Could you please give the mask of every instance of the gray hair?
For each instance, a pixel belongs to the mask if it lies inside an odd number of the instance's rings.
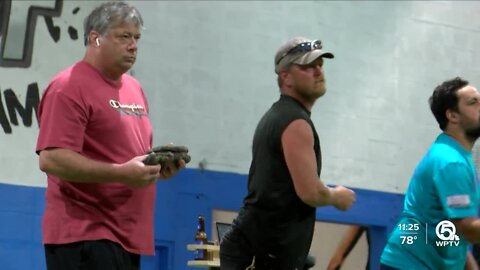
[[[139,27],[143,27],[143,20],[141,15],[139,11],[133,6],[127,3],[120,1],[114,2],[107,2],[102,4],[97,7],[85,18],[84,23],[84,41],[85,45],[88,45],[88,36],[91,31],[95,31],[102,35],[107,34],[111,27],[119,23],[124,22],[132,22]]]

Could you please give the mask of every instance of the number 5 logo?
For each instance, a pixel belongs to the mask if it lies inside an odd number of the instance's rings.
[[[21,67],[25,68],[30,66],[32,57],[34,36],[38,16],[44,16],[57,17],[61,15],[63,0],[25,1],[1,0],[0,5],[0,66],[9,67]]]
[[[455,226],[451,221],[445,220],[440,222],[439,222],[436,227],[436,233],[437,237],[444,241],[449,241],[458,240],[458,236],[456,236],[456,230]]]

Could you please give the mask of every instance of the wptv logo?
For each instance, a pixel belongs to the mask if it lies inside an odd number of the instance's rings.
[[[458,235],[456,235],[456,228],[454,224],[450,221],[446,220],[439,222],[436,227],[436,233],[437,237],[442,241],[436,241],[436,246],[459,246],[460,240]]]

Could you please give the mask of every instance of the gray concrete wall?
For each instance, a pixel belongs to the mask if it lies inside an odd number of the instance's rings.
[[[136,4],[144,14],[146,23],[139,61],[134,72],[143,83],[150,97],[156,101],[152,105],[157,132],[156,139],[158,143],[174,141],[191,145],[194,165],[205,159],[210,169],[247,173],[250,160],[251,138],[257,121],[278,95],[273,66],[273,55],[282,42],[294,36],[304,36],[322,39],[325,48],[335,53],[336,58],[325,65],[328,84],[328,94],[318,101],[312,115],[320,135],[324,155],[323,180],[328,183],[395,192],[404,192],[414,167],[440,130],[429,110],[427,100],[435,86],[442,81],[457,76],[463,76],[475,84],[479,81],[477,63],[480,57],[475,49],[480,45],[480,21],[477,17],[480,7],[479,2],[365,1],[178,1],[143,1]]]
[[[470,80],[474,84],[479,84],[477,63],[480,57],[476,50],[480,45],[479,2],[469,1],[298,1],[133,1],[145,18],[145,28],[140,44],[138,61],[132,73],[141,81],[150,100],[151,114],[155,131],[155,144],[173,143],[189,145],[193,159],[189,167],[198,168],[200,163],[208,169],[246,174],[250,163],[251,138],[258,119],[279,96],[273,66],[273,57],[276,50],[285,40],[297,35],[322,39],[325,48],[335,53],[336,58],[325,65],[328,87],[328,93],[317,102],[312,115],[320,136],[324,158],[322,180],[328,183],[392,192],[404,192],[414,167],[439,131],[426,102],[433,89],[440,82],[458,75]],[[0,67],[1,106],[6,110],[5,90],[12,89],[23,105],[29,83],[36,82],[42,92],[52,75],[84,56],[81,21],[94,5],[94,1],[65,1],[61,15],[52,19],[61,31],[60,41],[53,41],[42,16],[38,16],[31,64],[26,67]],[[34,147],[39,125],[26,126],[21,120],[15,126],[7,113],[7,119],[13,129],[10,133],[0,130],[0,182],[44,187],[46,178],[38,172]],[[67,30],[70,25],[79,29],[79,40],[69,38]],[[29,1],[13,1],[19,10],[30,5]],[[33,1],[39,5],[53,6],[53,1]],[[81,7],[77,14],[73,14],[74,7]]]

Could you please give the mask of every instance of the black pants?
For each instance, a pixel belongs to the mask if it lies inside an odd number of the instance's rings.
[[[140,270],[140,255],[131,253],[126,251],[118,244],[108,240],[98,240],[96,241],[84,241],[67,244],[55,245],[57,244],[49,244],[45,245],[45,251],[47,267],[48,270]]]
[[[293,266],[294,262],[291,258],[279,257],[272,257],[268,255],[263,256],[253,253],[251,245],[241,231],[234,227],[224,236],[220,245],[220,270],[247,270],[251,269],[258,270],[304,270],[301,268],[297,268]],[[253,266],[256,268],[249,268],[249,266]]]

